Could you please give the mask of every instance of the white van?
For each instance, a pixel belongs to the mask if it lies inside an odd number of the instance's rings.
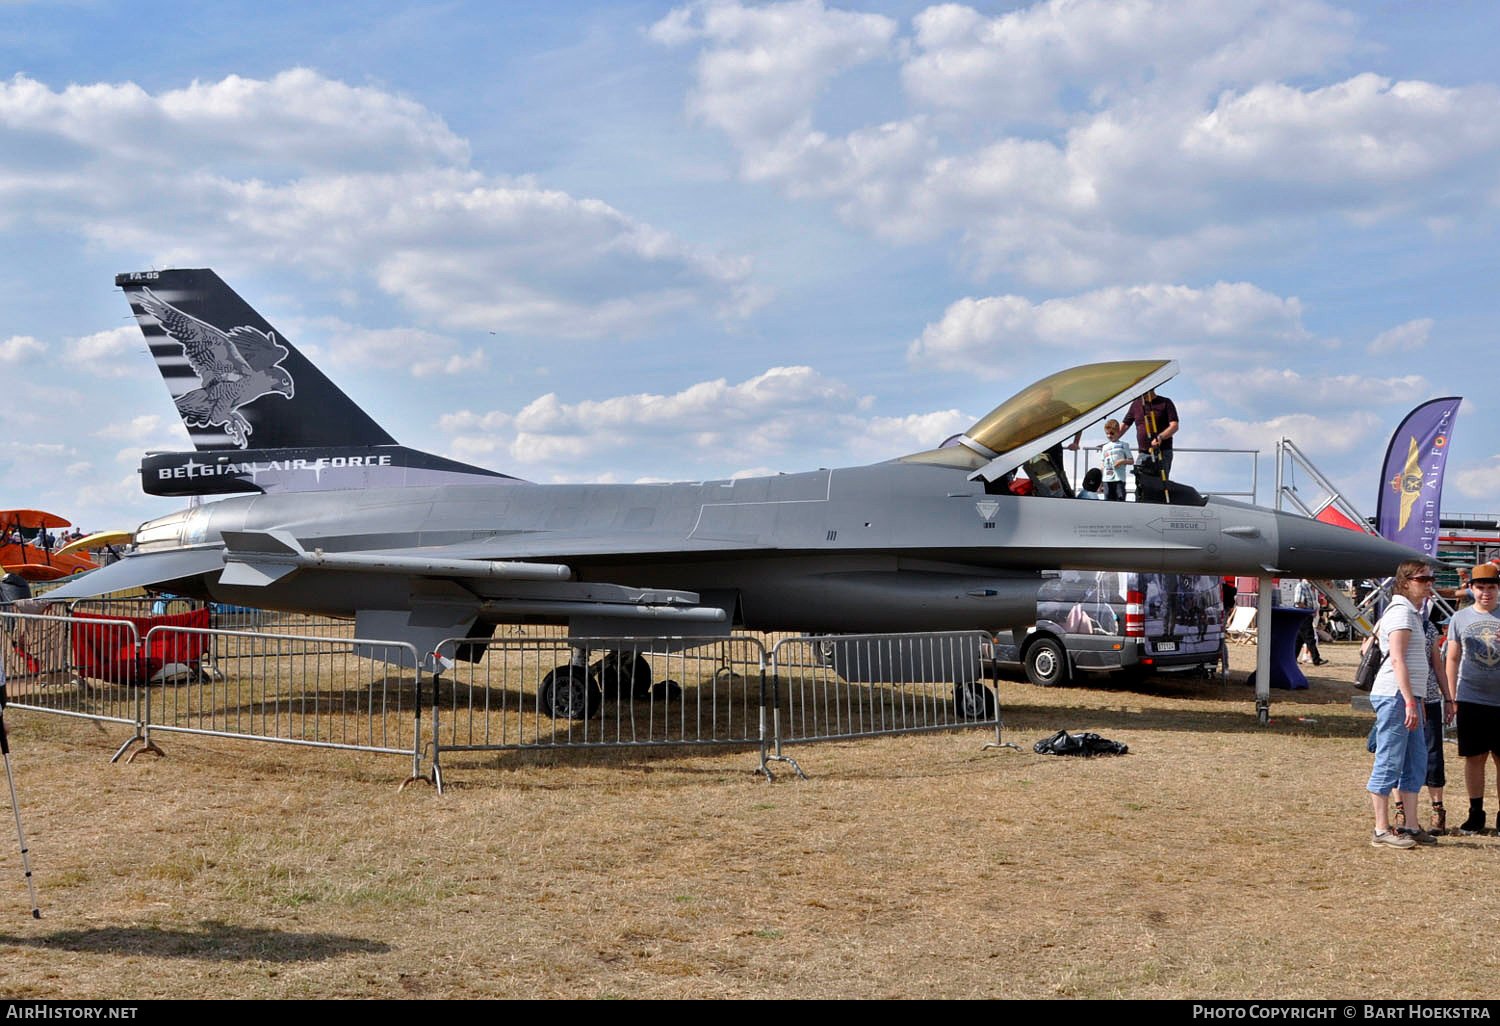
[[[1140,673],[1199,671],[1211,675],[1221,664],[1224,646],[1221,579],[1212,575],[1064,571],[1044,583],[1039,591],[1035,625],[997,634],[982,653],[990,668],[1023,669],[1030,682],[1044,687],[1066,683],[1077,673],[1122,671]]]

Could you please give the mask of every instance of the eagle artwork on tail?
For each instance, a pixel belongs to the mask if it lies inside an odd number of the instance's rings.
[[[141,288],[139,302],[169,336],[181,346],[188,363],[199,379],[199,387],[175,397],[174,401],[185,423],[205,427],[221,427],[240,449],[247,448],[252,426],[238,410],[261,397],[273,393],[291,399],[294,394],[294,379],[280,364],[289,354],[289,348],[277,341],[274,333],[242,325],[225,331],[179,310],[156,295],[148,288]]]

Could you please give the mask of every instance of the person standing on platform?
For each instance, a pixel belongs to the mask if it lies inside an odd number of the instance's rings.
[[[1143,456],[1149,455],[1155,460],[1162,480],[1169,479],[1173,456],[1172,438],[1179,430],[1178,412],[1172,400],[1151,390],[1133,402],[1121,423],[1122,429],[1135,425],[1137,436],[1137,451]],[[1147,472],[1138,466],[1137,475]]]
[[[1120,439],[1124,429],[1118,420],[1110,419],[1105,422],[1104,429],[1107,441],[1101,448],[1101,459],[1105,499],[1111,501],[1126,501],[1126,467],[1134,464],[1129,444]]]

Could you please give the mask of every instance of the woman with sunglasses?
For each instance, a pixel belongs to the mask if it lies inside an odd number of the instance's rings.
[[[1422,561],[1404,561],[1396,570],[1393,598],[1376,627],[1373,640],[1386,654],[1370,694],[1376,717],[1376,744],[1374,764],[1367,787],[1373,803],[1375,826],[1371,842],[1374,847],[1412,848],[1419,844],[1437,844],[1436,839],[1416,822],[1417,794],[1425,781],[1427,762],[1423,715],[1429,672],[1420,610],[1431,591],[1434,576],[1431,567]],[[1388,795],[1395,788],[1405,808],[1411,811],[1411,822],[1402,828],[1391,829]]]

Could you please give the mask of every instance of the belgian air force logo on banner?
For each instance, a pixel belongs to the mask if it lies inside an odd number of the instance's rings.
[[[1409,452],[1403,472],[1390,482],[1392,489],[1400,494],[1399,529],[1405,529],[1413,507],[1421,493],[1424,475],[1420,462],[1419,446],[1416,437],[1411,437]]]
[[[173,398],[184,422],[196,426],[221,428],[239,448],[246,449],[253,427],[239,410],[259,398],[273,393],[292,399],[295,390],[292,375],[279,364],[289,355],[289,348],[277,341],[275,335],[244,324],[226,331],[183,312],[155,295],[148,287],[140,290],[139,303],[181,347],[191,369],[198,377],[200,386]]]

